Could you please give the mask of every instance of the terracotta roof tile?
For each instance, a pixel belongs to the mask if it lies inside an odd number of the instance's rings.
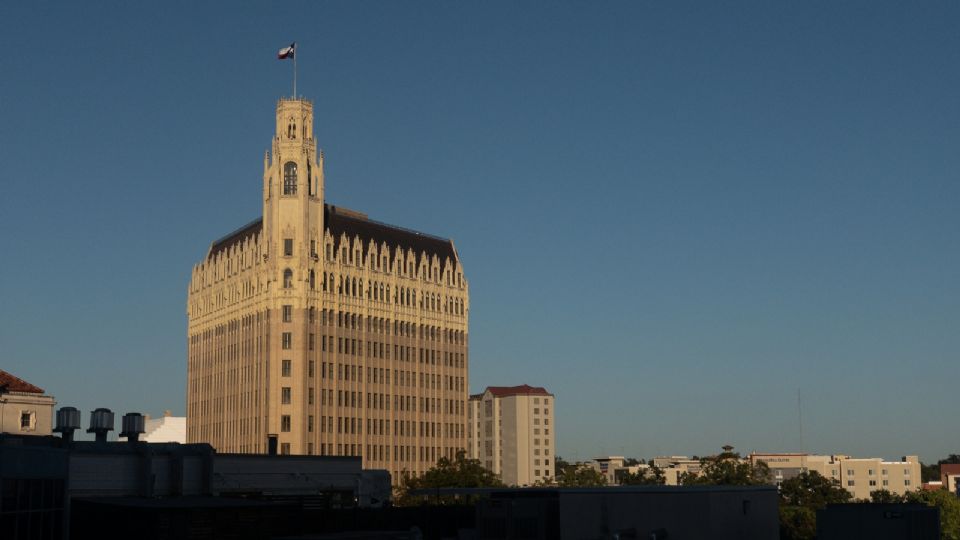
[[[5,371],[0,370],[0,393],[11,392],[18,392],[43,394],[44,390],[17,377]]]

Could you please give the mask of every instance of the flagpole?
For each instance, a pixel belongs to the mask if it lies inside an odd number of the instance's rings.
[[[293,89],[293,99],[296,99],[297,95],[296,90],[297,68],[297,55],[295,45],[293,52],[294,66]]]

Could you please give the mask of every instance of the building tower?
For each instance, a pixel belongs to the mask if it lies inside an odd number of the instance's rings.
[[[555,396],[542,387],[533,387],[525,384],[511,387],[487,387],[482,393],[470,396],[468,407],[468,456],[478,460],[489,470],[500,476],[502,481],[508,485],[527,486],[549,481],[554,477],[556,438],[554,416]]]
[[[313,135],[313,103],[303,99],[280,99],[276,111],[276,129],[271,150],[264,156],[262,217],[211,243],[204,259],[193,268],[187,300],[188,341],[187,441],[211,443],[220,452],[263,453],[275,445],[279,453],[362,456],[366,467],[388,469],[396,479],[405,472],[416,474],[429,468],[442,456],[453,456],[466,445],[467,355],[469,299],[467,283],[453,241],[370,220],[365,214],[324,203],[323,158]]]

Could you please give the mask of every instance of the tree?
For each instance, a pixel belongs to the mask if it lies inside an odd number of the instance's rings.
[[[849,502],[851,494],[841,487],[837,481],[823,476],[815,471],[801,472],[798,476],[783,481],[780,488],[780,540],[812,540],[816,534],[816,511],[823,508],[828,504]]]
[[[945,464],[960,464],[960,454],[950,454],[948,457],[940,460],[935,464],[921,464],[921,480],[924,482],[936,481],[940,480],[940,465]]]
[[[771,484],[769,467],[763,461],[755,464],[741,460],[738,454],[726,450],[715,458],[704,458],[700,459],[701,467],[700,474],[688,473],[681,475],[680,482],[684,485],[735,485],[742,486]]]
[[[801,506],[781,506],[779,514],[780,534],[780,540],[813,540],[816,536],[816,510],[812,508]]]
[[[554,478],[559,478],[566,474],[568,470],[572,470],[574,466],[560,456],[559,455],[554,459],[555,471]]]
[[[874,503],[900,503],[904,502],[904,496],[889,491],[889,490],[882,489],[880,490],[872,491],[870,494],[870,498],[869,502]]]
[[[430,489],[452,487],[470,488],[487,487],[500,487],[504,485],[497,475],[485,468],[479,460],[466,458],[466,452],[460,449],[453,460],[443,456],[436,465],[417,478],[405,474],[402,478],[396,499],[398,505],[412,504],[416,499],[408,492],[417,489]],[[447,497],[439,497],[432,499],[441,504],[451,504],[455,502],[455,498]]]
[[[940,508],[941,540],[960,540],[960,498],[946,490],[921,490],[907,493],[904,497],[904,502],[924,504]]]
[[[562,476],[557,476],[557,484],[561,487],[598,487],[607,485],[606,477],[592,467],[582,466],[572,466],[568,468]]]
[[[846,489],[842,488],[837,481],[823,476],[815,471],[801,473],[795,477],[783,481],[780,488],[781,505],[809,507],[815,510],[824,508],[828,504],[842,503],[849,502],[851,495]]]
[[[627,473],[622,476],[620,480],[621,485],[661,485],[665,484],[665,476],[663,470],[658,467],[652,465],[648,468],[639,470],[636,474],[631,473]]]

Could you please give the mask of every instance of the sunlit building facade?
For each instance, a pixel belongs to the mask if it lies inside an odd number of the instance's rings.
[[[263,158],[262,217],[211,243],[204,259],[193,268],[187,300],[188,333],[187,441],[211,443],[220,452],[263,453],[275,446],[278,453],[363,456],[364,467],[388,469],[397,478],[405,472],[417,474],[466,446],[466,409],[468,381],[468,285],[453,241],[370,220],[365,214],[324,203],[323,155],[314,140],[312,102],[302,99],[280,99],[276,109],[276,130],[271,149]]]
[[[487,387],[483,393],[470,396],[468,417],[469,423],[468,445],[469,457],[479,460],[487,469],[499,475],[504,484],[515,486],[527,486],[551,481],[554,476],[556,439],[554,416],[555,398],[545,388],[522,385],[510,387]]]

